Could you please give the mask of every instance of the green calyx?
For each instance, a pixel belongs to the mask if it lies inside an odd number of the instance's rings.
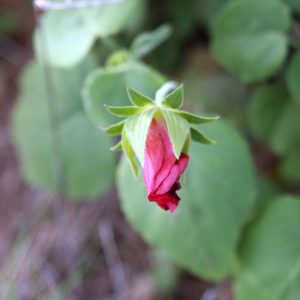
[[[129,87],[127,89],[129,98],[133,106],[116,107],[110,106],[105,106],[109,112],[124,119],[120,122],[112,125],[103,130],[105,133],[116,136],[121,134],[121,141],[111,148],[112,151],[123,150],[131,166],[131,168],[135,176],[138,174],[137,159],[143,167],[147,135],[153,118],[158,120],[163,119],[167,127],[170,139],[172,143],[174,153],[177,158],[183,153],[188,153],[191,140],[195,141],[202,144],[211,145],[216,142],[211,139],[194,127],[191,126],[195,125],[212,122],[218,119],[218,117],[203,117],[184,111],[178,110],[183,106],[184,91],[182,84],[170,93],[164,94],[160,92],[159,101],[154,101],[149,97]]]

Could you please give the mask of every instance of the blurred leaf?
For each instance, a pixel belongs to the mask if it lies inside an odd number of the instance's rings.
[[[202,65],[198,67],[202,69],[202,71],[199,75],[199,71],[188,71],[184,77],[186,79],[185,90],[186,99],[191,101],[198,108],[199,112],[203,112],[203,107],[210,111],[216,112],[216,113],[226,117],[236,123],[244,125],[245,121],[245,108],[248,102],[249,94],[248,88],[235,78],[227,74],[222,73],[218,71],[212,71],[211,68],[205,71],[205,67]],[[201,59],[207,60],[206,56]],[[189,67],[193,69],[193,66]]]
[[[40,26],[36,28],[34,35],[34,48],[37,56],[42,63],[46,62],[54,66],[66,68],[76,65],[79,62],[87,55],[96,37],[89,31],[86,23],[79,10],[60,10],[58,11],[48,11],[41,17]]]
[[[85,116],[80,105],[80,82],[74,85],[68,85],[68,81],[75,83],[71,70],[68,77],[65,72],[53,71],[54,78],[62,80],[64,84],[55,85],[55,92],[58,97],[58,107],[63,108],[57,112],[56,128],[59,132],[60,146],[55,143],[55,151],[53,143],[57,142],[51,133],[54,128],[50,126],[49,109],[46,97],[47,93],[44,76],[39,65],[31,64],[25,71],[21,81],[21,95],[13,113],[12,127],[13,135],[21,161],[22,171],[27,181],[33,185],[57,192],[60,188],[56,180],[61,179],[65,194],[68,198],[77,199],[85,197],[92,197],[102,195],[107,191],[113,181],[115,164],[113,154],[109,151],[110,139],[101,134],[89,121]],[[56,110],[55,102],[52,102],[52,109]],[[79,76],[74,71],[74,77]],[[76,96],[76,88],[78,93]],[[105,169],[105,177],[103,172]]]
[[[34,37],[34,46],[36,54],[42,62],[46,62],[54,66],[65,68],[75,65],[87,55],[97,37],[104,38],[117,33],[126,28],[127,25],[130,25],[139,14],[137,10],[141,9],[140,0],[127,0],[120,3],[104,4],[97,7],[87,8],[76,10],[64,10],[48,11],[41,18],[41,25],[36,29]]]
[[[112,184],[114,176],[114,160],[113,156],[109,151],[110,141],[107,137],[99,135],[99,132],[81,112],[79,112],[61,122],[62,156],[62,176],[65,181],[64,193],[67,197],[73,199],[79,199],[85,197],[92,197],[103,195]],[[21,158],[22,170],[26,179],[33,185],[38,186],[58,192],[56,182],[55,166],[57,159],[53,152],[47,108],[46,104],[41,99],[32,101],[21,99],[17,106],[14,114],[13,127],[13,132],[18,152]]]
[[[278,70],[286,58],[288,42],[287,32],[290,26],[290,16],[288,8],[282,3],[276,0],[254,0],[250,1],[246,0],[234,0],[227,3],[220,11],[215,20],[212,33],[212,49],[215,56],[220,63],[230,71],[241,78],[244,82],[251,82],[268,78]]]
[[[183,105],[184,97],[184,91],[182,83],[181,85],[174,90],[174,91],[167,95],[167,97],[163,100],[163,104],[175,109],[179,109]]]
[[[169,258],[163,251],[155,250],[152,256],[152,270],[151,274],[155,285],[157,290],[164,295],[169,295],[175,291],[179,273]]]
[[[136,37],[132,44],[131,49],[131,53],[133,57],[138,59],[148,54],[165,41],[170,36],[172,32],[172,27],[166,24],[165,24],[150,32],[141,33],[141,34]]]
[[[118,119],[109,114],[104,108],[104,104],[120,106],[121,105],[126,105],[130,103],[127,92],[127,85],[139,91],[149,97],[154,98],[156,90],[163,84],[165,80],[161,75],[145,65],[138,63],[130,63],[130,64],[119,66],[115,68],[101,69],[96,70],[89,75],[84,83],[83,89],[84,105],[86,111],[89,117],[98,125],[103,126],[114,122],[118,122]]]
[[[300,15],[300,1],[298,0],[284,0],[284,2],[290,6],[292,8],[293,12],[297,14],[298,15]]]
[[[180,117],[173,112],[165,109],[162,109],[161,111],[166,122],[168,130],[169,135],[171,140],[174,153],[177,158],[179,158],[181,154],[188,135],[189,133],[189,125],[186,120]]]
[[[222,279],[231,273],[235,252],[242,226],[249,219],[254,203],[255,186],[251,158],[245,143],[234,129],[222,121],[205,126],[204,132],[216,139],[218,143],[213,147],[208,147],[192,143],[190,155],[190,163],[186,173],[180,195],[182,199],[179,207],[173,215],[161,210],[147,200],[142,175],[136,181],[130,174],[130,170],[124,160],[120,164],[117,175],[118,188],[124,212],[129,220],[148,242],[164,250],[170,258],[190,271],[202,277],[212,279]]]
[[[272,149],[276,153],[280,155],[285,154],[289,152],[296,147],[300,145],[300,125],[299,121],[300,111],[300,107],[290,101],[289,96],[285,90],[279,86],[273,85],[266,85],[257,89],[254,93],[251,100],[249,113],[250,121],[250,126],[255,137],[262,141],[266,142]]]
[[[13,34],[16,29],[18,28],[19,22],[19,17],[17,12],[13,11],[4,11],[4,10],[0,12],[0,33],[2,34],[9,35]]]
[[[295,183],[299,183],[300,181],[300,150],[299,148],[295,148],[290,153],[289,152],[280,164],[279,169],[280,167],[280,174],[282,178],[286,181]]]
[[[260,140],[265,142],[270,141],[276,129],[277,125],[281,118],[289,102],[289,96],[286,91],[286,90],[279,86],[273,85],[265,85],[256,89],[253,94],[250,100],[249,113],[249,117],[250,127],[254,136]]]
[[[235,287],[236,300],[288,300],[297,299],[300,294],[300,261],[299,257],[300,241],[299,235],[300,219],[300,199],[289,196],[281,196],[276,201],[272,202],[264,213],[249,229],[242,245],[240,271],[236,276]]]
[[[294,100],[296,100],[300,106],[300,52],[298,52],[293,58],[288,67],[286,75],[286,80],[289,91],[291,94]]]
[[[206,27],[210,29],[213,23],[214,18],[222,7],[229,0],[200,0],[202,1],[198,1],[197,12],[198,10],[199,19],[200,23],[204,24]]]
[[[138,158],[142,166],[143,165],[146,140],[149,128],[153,117],[156,111],[155,107],[150,109],[146,109],[141,113],[131,117],[126,120],[125,128],[125,132],[137,158]]]
[[[284,109],[281,117],[278,122],[274,132],[270,141],[270,145],[273,150],[278,154],[284,154],[288,153],[296,147],[300,148],[300,124],[299,120],[300,112],[300,106],[293,103],[289,103]]]
[[[257,212],[256,216],[259,216],[264,209],[269,205],[269,203],[273,201],[275,196],[278,196],[280,193],[280,189],[279,185],[267,177],[263,175],[259,174],[257,174],[256,179],[257,189],[258,193],[256,203],[256,209],[255,211]]]
[[[119,3],[104,4],[97,7],[86,8],[79,11],[86,24],[89,30],[94,36],[105,37],[115,34],[125,29],[128,25],[132,23],[135,18],[139,16],[139,9],[141,9],[139,2],[142,0],[126,0]]]

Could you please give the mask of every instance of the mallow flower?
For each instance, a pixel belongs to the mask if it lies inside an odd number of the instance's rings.
[[[219,117],[203,117],[180,110],[183,103],[183,84],[175,89],[176,85],[172,82],[168,82],[157,91],[155,101],[132,88],[128,88],[128,94],[133,106],[118,107],[106,106],[107,110],[113,114],[124,118],[124,120],[105,129],[105,132],[112,135],[121,135],[121,141],[111,150],[123,150],[129,162],[134,175],[138,177],[138,169],[137,160],[141,166],[148,199],[156,204],[164,210],[175,211],[179,203],[180,199],[177,192],[181,187],[180,182],[180,178],[187,168],[189,161],[189,147],[191,139],[198,142],[206,144],[214,144],[214,141],[210,139],[191,125],[196,124],[200,124],[214,121]],[[169,93],[170,89],[174,91]]]

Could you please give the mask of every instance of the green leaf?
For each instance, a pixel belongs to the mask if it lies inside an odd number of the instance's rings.
[[[300,153],[299,148],[294,148],[296,149],[292,149],[292,151],[286,155],[280,163],[279,168],[280,174],[284,181],[290,183],[295,183],[295,184],[299,183],[300,179]]]
[[[217,16],[213,25],[212,40],[212,50],[216,58],[223,66],[246,82],[252,82],[265,79],[271,76],[277,72],[286,58],[288,46],[288,38],[287,34],[289,30],[291,21],[290,11],[285,4],[275,0],[251,0],[233,0],[224,5]]]
[[[293,12],[299,16],[300,16],[300,2],[297,0],[284,0],[284,2],[292,8]]]
[[[217,120],[219,119],[218,115],[217,117],[205,117],[194,114],[187,112],[183,111],[180,111],[176,112],[179,116],[183,118],[187,121],[192,124],[200,124],[212,122]]]
[[[196,129],[194,128],[190,128],[191,137],[194,141],[205,144],[211,145],[216,143],[217,142],[209,138],[205,135]]]
[[[128,105],[127,85],[139,91],[148,97],[153,98],[157,89],[163,84],[165,80],[161,75],[145,65],[138,63],[132,63],[122,67],[105,69],[99,69],[93,72],[89,75],[84,83],[83,90],[84,107],[87,114],[94,123],[99,126],[104,126],[115,122],[119,122],[117,118],[107,113],[104,108],[105,103],[113,106]]]
[[[178,159],[181,154],[184,145],[187,137],[189,133],[189,125],[186,120],[183,119],[173,112],[165,109],[161,109],[162,113],[167,125],[168,131],[172,144],[175,155]]]
[[[147,200],[142,175],[136,181],[130,174],[130,169],[124,160],[120,163],[117,175],[117,185],[123,210],[127,218],[149,243],[165,251],[168,256],[178,264],[193,273],[206,279],[219,280],[226,277],[231,273],[235,254],[235,250],[239,242],[243,225],[248,221],[254,205],[255,184],[251,157],[245,142],[237,131],[223,121],[219,121],[207,126],[203,126],[206,134],[213,136],[219,141],[214,147],[206,147],[192,144],[189,155],[190,161],[182,183],[182,188],[179,193],[181,200],[176,212],[172,214],[166,212]]]
[[[300,105],[300,52],[298,52],[293,58],[290,63],[287,70],[286,76],[286,80],[289,91],[291,94],[294,100]]]
[[[300,144],[300,124],[299,120],[300,112],[300,106],[294,103],[289,103],[285,108],[282,113],[282,115],[279,120],[277,124],[271,139],[269,143],[274,152],[281,155],[288,153],[297,147],[299,150]]]
[[[185,89],[186,98],[192,100],[196,112],[197,110],[197,106],[200,113],[204,106],[209,111],[215,112],[229,119],[236,124],[244,126],[245,120],[244,112],[245,110],[245,101],[247,101],[249,97],[249,88],[242,84],[241,81],[234,77],[219,70],[211,71],[209,68],[209,71],[200,70],[196,70],[191,73],[184,76],[186,78]]]
[[[171,26],[165,24],[150,32],[141,33],[141,34],[136,37],[132,44],[131,49],[132,56],[137,59],[141,58],[144,56],[148,54],[161,44],[167,39],[168,39],[172,32]]]
[[[143,107],[147,105],[152,105],[155,103],[150,98],[129,87],[128,86],[127,90],[129,97],[132,103],[133,104],[140,107]]]
[[[121,139],[118,143],[110,148],[111,151],[122,151],[123,147],[122,149],[122,141]]]
[[[260,217],[256,222],[252,224],[243,240],[240,256],[241,261],[240,266],[240,271],[237,273],[234,287],[237,300],[288,300],[297,299],[300,294],[300,258],[299,254],[300,244],[299,232],[300,222],[300,199],[295,197],[287,196],[281,196],[271,203],[266,211]]]
[[[273,85],[265,85],[256,89],[253,94],[250,100],[249,113],[249,117],[250,127],[254,136],[258,139],[265,142],[269,142],[272,138],[273,135],[276,130],[277,125],[281,118],[283,114],[284,108],[288,105],[289,101],[289,96],[285,89],[279,86]]]
[[[125,131],[129,141],[133,149],[135,154],[139,160],[142,166],[143,166],[146,141],[148,130],[155,112],[157,108],[151,108],[153,109],[148,109],[138,114],[127,119],[125,126]]]
[[[89,32],[85,21],[82,17],[80,11],[70,10],[60,10],[58,11],[47,11],[41,18],[41,26],[36,28],[34,35],[34,48],[37,56],[42,63],[46,62],[54,66],[64,68],[68,68],[78,63],[87,55],[93,44],[95,38],[93,34]]]
[[[139,176],[138,175],[138,168],[136,164],[134,152],[126,135],[126,134],[125,130],[122,135],[122,147],[129,163],[132,171],[135,177]]]
[[[175,109],[179,109],[182,105],[184,100],[184,92],[183,85],[180,85],[176,90],[171,93],[163,100],[163,104]]]
[[[109,112],[117,116],[122,117],[126,117],[131,116],[139,112],[140,112],[141,109],[137,107],[129,106],[121,106],[121,107],[105,105],[105,107],[107,110]]]
[[[83,112],[80,100],[80,84],[84,75],[83,69],[78,77],[77,69],[71,69],[67,72],[53,69],[54,86],[56,93],[58,107],[56,125],[60,143],[51,133],[49,114],[49,108],[46,97],[47,93],[46,85],[41,66],[34,63],[27,67],[21,79],[19,100],[13,112],[12,123],[12,131],[15,144],[20,160],[23,175],[28,183],[55,192],[61,192],[70,199],[79,199],[100,196],[104,195],[113,183],[114,177],[115,162],[114,155],[109,150],[111,139],[100,133],[98,129],[92,125]]]
[[[117,33],[123,30],[130,25],[131,25],[134,20],[139,17],[139,4],[140,0],[128,0],[117,3],[111,3],[103,4],[98,7],[94,7],[82,9],[79,10],[90,32],[96,36],[104,38]]]
[[[125,123],[125,121],[122,121],[116,124],[114,124],[104,129],[104,132],[107,134],[113,135],[117,136],[121,134]]]
[[[218,12],[221,8],[227,1],[228,0],[203,0],[199,1],[196,1],[197,5],[197,10],[199,18],[199,22],[204,25],[209,29],[210,29],[215,18]]]

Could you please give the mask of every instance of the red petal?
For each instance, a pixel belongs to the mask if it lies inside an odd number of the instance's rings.
[[[174,164],[171,168],[168,175],[166,176],[165,180],[162,181],[160,185],[156,190],[155,193],[158,194],[163,194],[169,191],[178,180],[180,176],[185,170],[188,165],[189,157],[185,154],[181,154],[180,159],[176,160]]]
[[[149,195],[149,200],[152,201],[156,202],[161,208],[165,210],[169,210],[173,213],[176,209],[180,200],[180,199],[176,193],[177,192],[169,192],[161,195]]]
[[[176,160],[165,122],[163,120],[159,121],[153,119],[148,132],[146,143],[144,162],[143,171],[146,188],[148,195],[155,190],[168,175],[172,166]]]
[[[176,193],[176,190],[180,189],[179,179],[181,174],[184,172],[188,164],[189,158],[187,154],[181,154],[180,158],[177,160],[173,150],[172,145],[165,122],[162,120],[156,121],[158,120],[153,119],[147,136],[143,171],[147,194],[149,201],[155,201],[161,208],[174,212],[178,205],[180,199]]]

